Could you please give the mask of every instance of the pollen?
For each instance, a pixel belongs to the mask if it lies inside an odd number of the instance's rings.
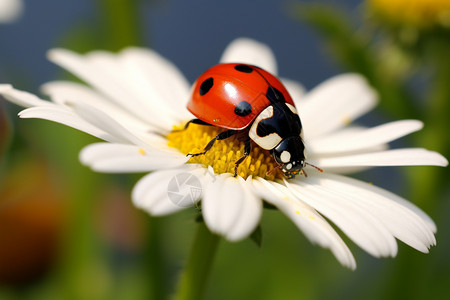
[[[204,154],[196,156],[191,156],[188,163],[202,164],[206,167],[211,166],[216,174],[226,173],[230,173],[234,175],[235,164],[244,154],[244,144],[245,138],[238,134],[223,140],[217,140],[209,151]],[[184,124],[173,127],[173,131],[167,135],[168,145],[177,149],[184,154],[195,154],[203,152],[206,145],[221,132],[225,130],[214,126],[190,124],[188,128],[184,130]],[[281,179],[283,176],[280,170],[276,169],[269,174],[267,173],[277,167],[277,165],[269,151],[263,149],[252,142],[250,155],[241,163],[237,169],[237,174],[245,179],[249,176],[260,177],[269,180]]]
[[[350,116],[346,115],[342,117],[342,123],[347,126],[348,124],[349,126],[352,122],[352,118],[351,120]]]
[[[138,150],[139,154],[144,155],[146,155],[146,151],[144,149],[140,148]]]

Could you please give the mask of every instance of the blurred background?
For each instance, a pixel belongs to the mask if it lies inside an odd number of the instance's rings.
[[[227,44],[237,37],[251,37],[270,46],[277,57],[280,76],[299,80],[308,90],[336,73],[358,72],[364,75],[380,94],[380,104],[376,111],[358,121],[369,126],[396,119],[416,118],[425,122],[425,129],[397,142],[393,146],[418,146],[438,151],[449,159],[450,97],[450,0],[416,0],[268,1],[144,0],[42,0],[38,1],[0,0],[0,83],[11,83],[17,88],[39,94],[39,86],[48,81],[64,78],[75,79],[46,60],[46,50],[56,47],[68,48],[81,53],[97,49],[117,51],[129,45],[151,47],[176,64],[191,82],[206,69],[217,62]],[[129,193],[140,175],[96,174],[79,164],[78,154],[82,147],[96,139],[71,129],[42,120],[19,120],[16,115],[20,108],[0,100],[0,299],[165,299],[174,293],[176,283],[190,248],[196,226],[194,209],[163,218],[152,218],[132,206]],[[238,243],[221,242],[206,292],[206,299],[398,299],[446,298],[450,282],[450,234],[449,169],[433,167],[411,167],[407,168],[381,168],[353,175],[390,190],[414,202],[428,213],[438,224],[437,247],[432,248],[430,254],[422,254],[400,243],[397,259],[374,259],[347,240],[359,266],[353,273],[339,265],[330,252],[310,244],[284,215],[275,210],[265,210],[262,222],[263,242],[261,248],[248,240]],[[7,2],[14,2],[16,6],[7,10]]]

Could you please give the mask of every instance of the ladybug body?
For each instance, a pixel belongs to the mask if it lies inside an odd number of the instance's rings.
[[[198,118],[190,121],[186,124],[185,129],[192,123],[217,126],[226,129],[209,142],[202,153],[189,154],[193,156],[205,154],[213,145],[215,141],[227,138],[241,131],[248,131],[248,137],[245,142],[244,156],[236,162],[235,177],[238,165],[250,154],[250,139],[263,149],[269,150],[286,177],[291,178],[300,173],[306,164],[304,152],[305,148],[301,137],[302,125],[293,101],[287,90],[277,77],[262,69],[252,65],[227,63],[214,66],[201,75],[194,84],[191,98],[187,106],[188,110]]]

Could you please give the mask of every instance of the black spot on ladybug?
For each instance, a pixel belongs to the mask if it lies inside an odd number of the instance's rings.
[[[200,86],[199,92],[202,96],[206,94],[212,87],[214,83],[214,81],[212,77],[211,77],[202,82],[202,84]]]
[[[253,68],[247,65],[239,64],[241,65],[237,65],[234,67],[237,71],[245,73],[251,73],[253,70]]]
[[[266,91],[266,96],[268,99],[272,104],[280,102],[286,102],[286,101],[283,94],[273,86],[269,86],[267,92]]]
[[[236,106],[234,111],[236,115],[244,117],[250,114],[252,110],[252,108],[251,104],[246,101],[242,101]]]

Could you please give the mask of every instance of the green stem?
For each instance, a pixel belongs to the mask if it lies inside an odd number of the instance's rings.
[[[210,232],[202,221],[198,226],[193,246],[185,268],[181,276],[178,286],[178,290],[174,300],[200,300],[205,289],[206,285],[213,262],[220,237]]]
[[[148,220],[149,235],[147,239],[146,252],[146,258],[147,272],[146,274],[152,284],[148,286],[149,288],[150,299],[166,299],[166,297],[168,290],[166,266],[162,245],[163,238],[161,232],[161,228],[164,226],[163,219],[145,216]]]

